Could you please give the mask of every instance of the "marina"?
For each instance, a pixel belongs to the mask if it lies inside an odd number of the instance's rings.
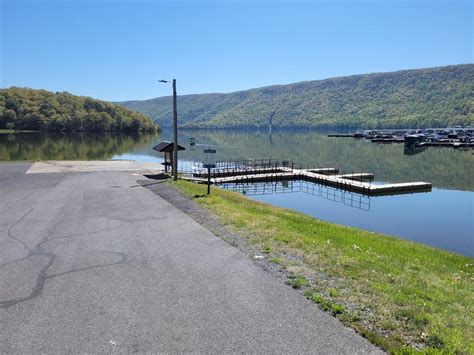
[[[369,140],[373,143],[391,144],[392,143],[403,143],[408,148],[438,147],[459,148],[474,148],[474,128],[470,127],[457,127],[416,129],[394,129],[372,130],[357,131],[351,134],[329,134],[328,137],[335,138],[352,138]]]

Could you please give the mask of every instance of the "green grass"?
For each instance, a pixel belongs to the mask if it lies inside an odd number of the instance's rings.
[[[298,289],[309,285],[309,282],[304,276],[300,275],[293,275],[289,276],[286,282],[286,283],[294,288]]]
[[[282,267],[304,267],[304,276],[294,275],[293,280],[301,276],[297,284],[307,287],[306,296],[325,310],[335,315],[374,343],[391,352],[398,353],[410,353],[419,351],[427,353],[474,353],[474,331],[473,326],[474,304],[474,259],[364,230],[324,222],[295,211],[279,208],[250,200],[236,193],[214,188],[211,195],[196,201],[216,214],[222,223],[239,232],[252,244],[267,252],[269,260],[275,260]],[[173,183],[189,196],[202,195],[207,187],[183,181]],[[296,255],[303,261],[301,266],[291,266],[295,260],[286,260],[284,255]],[[308,277],[314,280],[310,285]]]
[[[269,260],[272,262],[279,265],[283,265],[285,263],[285,259],[284,259],[280,257],[273,257]]]
[[[328,290],[330,298],[331,297],[337,297],[339,296],[339,292],[336,289],[332,288]]]

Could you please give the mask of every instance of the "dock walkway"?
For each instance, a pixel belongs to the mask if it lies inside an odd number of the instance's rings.
[[[432,184],[427,182],[409,182],[399,183],[373,184],[372,181],[375,177],[373,173],[363,173],[339,174],[339,170],[335,168],[296,169],[285,167],[276,167],[270,171],[267,169],[245,169],[229,171],[225,173],[220,172],[215,175],[211,173],[211,182],[214,184],[237,183],[247,183],[271,181],[284,181],[301,180],[324,185],[352,192],[360,193],[364,195],[373,196],[389,195],[420,192],[429,192],[432,188]],[[201,172],[194,175],[194,180],[207,178],[207,172]]]

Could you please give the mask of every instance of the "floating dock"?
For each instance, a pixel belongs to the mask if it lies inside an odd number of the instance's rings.
[[[404,143],[405,141],[406,140],[402,137],[394,137],[390,138],[374,138],[370,139],[372,143]]]
[[[260,168],[254,165],[248,168],[241,166],[227,170],[223,169],[216,169],[216,173],[211,171],[211,183],[215,184],[263,182],[272,181],[285,181],[302,180],[332,187],[347,191],[354,192],[369,196],[374,196],[389,195],[422,192],[429,192],[432,188],[432,184],[427,182],[414,182],[377,184],[371,183],[375,177],[373,173],[361,173],[339,174],[339,169],[335,168],[324,168],[296,169],[292,167],[288,167],[286,162],[285,166],[279,166],[275,164],[271,167],[267,165]],[[207,171],[194,172],[192,180],[196,181],[207,181]]]
[[[352,174],[347,174],[337,175],[334,177],[338,177],[344,179],[357,180],[361,181],[362,180],[374,180],[375,177],[373,173],[350,173]]]
[[[343,138],[341,137],[348,138],[354,138],[354,134],[328,134],[328,137],[339,137]]]
[[[462,148],[474,148],[474,143],[470,143],[452,142],[422,142],[418,144],[417,143],[416,147],[443,147]]]
[[[326,175],[336,174],[339,173],[339,169],[335,168],[317,168],[313,169],[308,169],[308,171],[314,173],[318,173]]]

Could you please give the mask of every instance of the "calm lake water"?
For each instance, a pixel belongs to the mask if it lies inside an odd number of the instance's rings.
[[[284,183],[254,184],[247,186],[231,184],[225,187],[246,194],[249,198],[297,210],[321,219],[384,233],[430,245],[474,257],[474,151],[461,151],[443,148],[433,148],[414,154],[405,154],[403,145],[382,145],[350,138],[327,138],[328,132],[304,131],[275,131],[270,136],[266,131],[184,130],[180,134],[180,143],[186,147],[186,151],[180,152],[181,166],[185,167],[196,161],[203,161],[203,149],[211,147],[217,150],[216,160],[260,158],[284,159],[310,166],[336,167],[345,172],[370,172],[375,174],[375,182],[394,182],[427,181],[433,184],[433,192],[379,197],[369,197],[299,181]],[[171,140],[171,132],[165,131],[160,135],[94,135],[90,134],[70,135],[27,133],[10,135],[0,134],[0,160],[59,160],[128,159],[148,161],[162,161],[162,157],[150,148],[161,140]],[[195,150],[190,149],[189,141],[191,137],[196,138]]]

